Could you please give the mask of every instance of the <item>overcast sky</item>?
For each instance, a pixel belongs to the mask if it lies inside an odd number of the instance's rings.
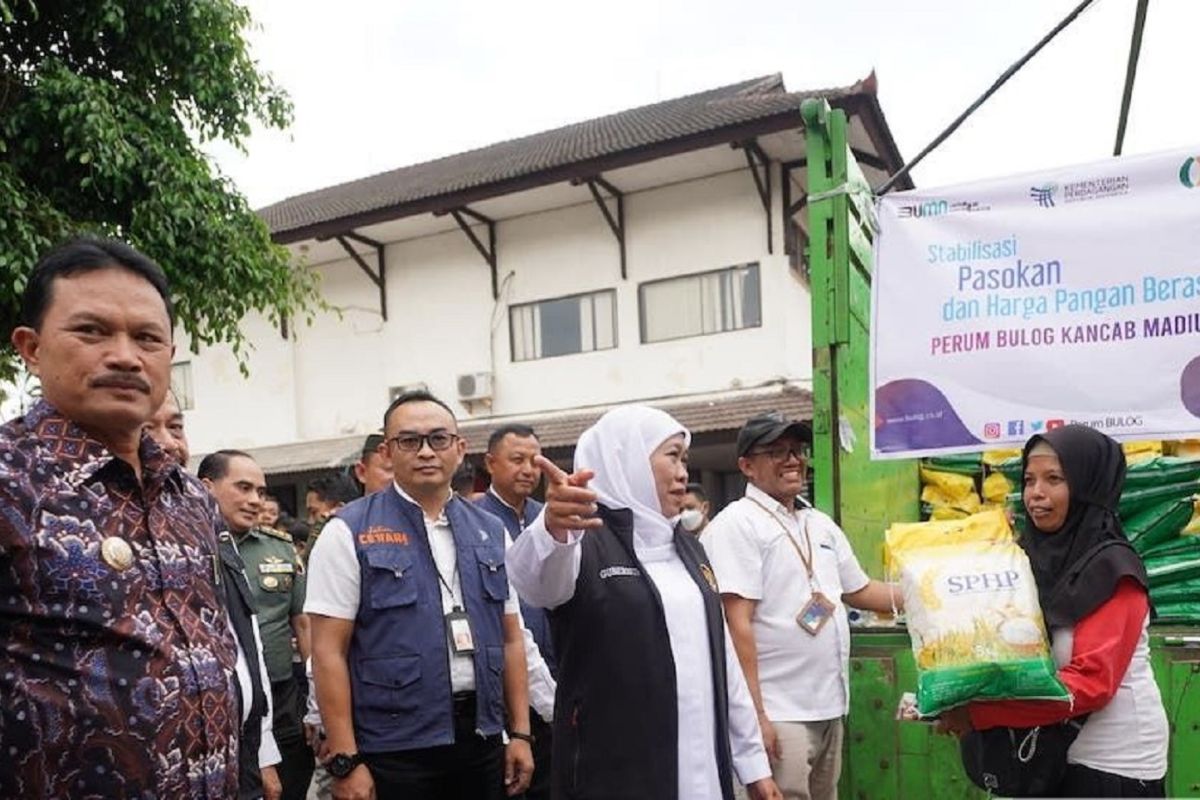
[[[250,34],[255,55],[292,96],[296,121],[287,133],[261,132],[250,139],[246,156],[222,145],[209,148],[256,208],[291,195],[553,127],[779,71],[792,91],[849,84],[877,70],[881,105],[904,157],[912,157],[1006,68],[1077,4],[1077,0],[652,0],[608,0],[602,3],[561,0],[248,0],[258,28]],[[1136,0],[1096,0],[1092,6],[913,173],[918,185],[927,187],[1099,159],[1111,155]],[[1151,0],[1125,150],[1133,153],[1200,144],[1200,106],[1192,83],[1200,25],[1198,0]]]

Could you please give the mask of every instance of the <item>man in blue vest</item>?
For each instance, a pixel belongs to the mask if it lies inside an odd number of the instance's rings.
[[[527,425],[512,423],[497,428],[489,438],[484,464],[491,477],[490,487],[475,503],[502,520],[510,536],[515,539],[541,512],[542,504],[531,497],[541,480],[541,469],[534,461],[541,453],[540,443],[533,429]],[[527,800],[548,800],[550,793],[551,723],[531,708],[530,717],[534,739],[533,748],[536,769],[526,796]],[[523,620],[552,675],[556,676],[556,664],[545,610],[528,605],[522,601],[520,605]],[[534,689],[531,672],[531,695]]]
[[[327,523],[311,556],[306,610],[313,619],[314,678],[330,756],[325,765],[334,778],[333,795],[340,800],[401,797],[410,800],[496,800],[525,791],[533,770],[524,646],[517,599],[508,582],[504,559],[507,538],[502,521],[452,494],[451,479],[467,450],[450,408],[426,391],[397,396],[384,415],[385,440],[396,480],[393,487],[347,504]]]

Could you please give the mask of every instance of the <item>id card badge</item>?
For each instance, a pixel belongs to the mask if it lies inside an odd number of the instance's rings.
[[[468,614],[461,608],[456,607],[445,616],[448,637],[452,652],[456,655],[466,655],[473,654],[475,650]]]
[[[799,626],[811,636],[816,636],[824,626],[832,617],[836,607],[829,599],[819,592],[814,592],[811,598],[798,614],[796,620]]]

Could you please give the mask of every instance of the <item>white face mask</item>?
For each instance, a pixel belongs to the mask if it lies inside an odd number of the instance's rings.
[[[700,529],[704,522],[704,513],[698,509],[685,509],[681,514],[679,520],[682,527],[687,531],[694,532]]]

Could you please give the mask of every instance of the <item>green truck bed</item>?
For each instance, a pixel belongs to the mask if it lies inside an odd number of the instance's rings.
[[[894,720],[901,693],[916,690],[916,672],[909,639],[903,628],[857,629],[852,634],[851,671],[851,706],[847,724],[844,766],[840,784],[840,800],[886,800],[891,797],[919,800],[972,800],[986,796],[969,782],[961,767],[955,738],[935,734],[930,724]],[[1200,797],[1200,628],[1163,626],[1151,628],[1152,664],[1168,716],[1171,732],[1167,797]]]

